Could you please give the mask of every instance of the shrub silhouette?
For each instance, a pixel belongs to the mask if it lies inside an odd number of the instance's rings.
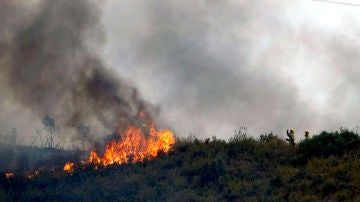
[[[310,139],[302,141],[299,145],[298,153],[297,157],[298,163],[305,163],[309,159],[313,157],[328,157],[332,155],[340,155],[350,151],[358,149],[360,144],[360,138],[358,134],[347,129],[341,128],[340,131],[332,132],[328,132],[324,131]]]
[[[101,166],[94,170],[94,165],[77,164],[73,173],[66,173],[58,169],[43,170],[37,175],[30,179],[26,178],[20,171],[14,171],[14,178],[6,178],[5,173],[0,173],[0,201],[360,201],[360,175],[358,171],[360,167],[360,142],[358,134],[342,128],[339,132],[323,132],[309,140],[305,140],[294,146],[288,144],[284,139],[270,133],[254,138],[238,132],[228,141],[212,138],[211,140],[192,138],[178,140],[170,153],[162,153],[159,158],[130,164],[112,165],[107,167]],[[304,164],[292,164],[294,159]],[[40,148],[38,153],[45,153]]]

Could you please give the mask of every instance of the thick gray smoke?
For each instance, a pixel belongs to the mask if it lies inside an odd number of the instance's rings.
[[[51,116],[62,129],[62,133],[68,132],[81,124],[86,124],[100,131],[104,129],[112,130],[119,127],[124,127],[130,124],[140,124],[139,111],[150,115],[151,106],[139,97],[137,90],[126,82],[116,76],[115,72],[105,67],[100,57],[104,36],[103,29],[100,22],[101,12],[100,8],[95,1],[81,0],[63,0],[59,1],[51,0],[23,1],[1,0],[0,4],[0,64],[1,78],[0,82],[1,102],[1,127],[3,131],[11,127],[16,127],[21,131],[29,136],[34,133],[36,127],[41,127],[42,119],[45,115]]]
[[[208,0],[192,1],[171,0],[167,1],[153,0],[106,0],[103,17],[101,7],[93,0],[62,1],[48,0],[23,1],[19,0],[1,0],[0,5],[0,71],[1,114],[0,119],[1,131],[11,131],[15,126],[20,134],[34,134],[34,128],[41,128],[41,118],[48,114],[62,127],[62,135],[75,133],[74,129],[67,134],[63,128],[72,128],[80,123],[92,125],[92,134],[102,134],[102,130],[139,122],[136,115],[140,111],[153,111],[152,107],[141,99],[138,92],[125,81],[116,77],[117,72],[137,86],[145,98],[161,107],[161,119],[182,137],[191,132],[201,137],[214,135],[227,138],[240,126],[247,126],[253,135],[266,131],[273,131],[283,135],[286,129],[295,128],[300,134],[307,129],[314,133],[324,129],[331,130],[341,126],[352,127],[360,124],[359,102],[360,26],[359,8],[327,4],[311,1],[296,0],[260,1],[227,0],[217,1]],[[107,63],[116,68],[109,69]],[[101,26],[100,19],[105,25]]]
[[[134,78],[145,96],[162,107],[161,116],[178,134],[185,135],[192,132],[199,136],[208,136],[215,135],[225,138],[231,136],[234,129],[241,126],[247,126],[254,135],[267,131],[272,131],[284,135],[287,128],[294,128],[301,134],[307,129],[314,133],[323,130],[331,130],[343,126],[352,127],[359,124],[359,85],[360,45],[358,15],[354,15],[360,8],[350,8],[304,0],[292,1],[229,0],[215,1],[208,0],[190,1],[173,0],[169,1],[151,0],[114,0],[108,2],[104,22],[108,30],[107,57],[123,72],[130,78]],[[351,14],[341,16],[339,12]],[[335,23],[340,25],[332,30]]]

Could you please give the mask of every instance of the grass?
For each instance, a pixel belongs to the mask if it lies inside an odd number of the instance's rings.
[[[43,170],[37,175],[30,179],[26,177],[26,170],[19,170],[10,178],[6,178],[4,173],[0,173],[0,201],[7,201],[323,201],[359,201],[360,191],[360,139],[358,134],[348,130],[342,129],[335,132],[323,132],[309,140],[304,141],[294,146],[290,145],[284,140],[271,134],[263,135],[258,140],[239,133],[228,141],[216,139],[199,140],[194,137],[178,140],[172,151],[167,154],[161,153],[158,158],[143,162],[133,164],[113,165],[95,170],[93,165],[78,165],[73,173],[65,173],[61,169]]]

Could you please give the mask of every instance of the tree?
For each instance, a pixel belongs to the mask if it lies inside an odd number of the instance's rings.
[[[47,115],[43,118],[43,121],[42,119],[45,129],[47,130],[48,134],[47,144],[49,148],[54,148],[55,145],[54,140],[54,135],[56,134],[54,134],[56,127],[54,119]]]
[[[85,124],[81,124],[76,128],[78,128],[78,132],[80,136],[82,147],[83,152],[85,149],[85,142],[87,137],[88,137],[90,129],[89,126],[83,125]]]

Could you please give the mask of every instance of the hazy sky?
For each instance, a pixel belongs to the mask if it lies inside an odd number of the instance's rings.
[[[17,129],[19,143],[33,143],[38,146],[47,135],[41,120],[47,114],[54,118],[60,129],[56,137],[58,143],[69,148],[78,145],[76,127],[83,123],[91,126],[90,147],[94,139],[102,138],[116,128],[142,124],[148,118],[155,119],[160,126],[172,129],[179,136],[187,136],[190,132],[201,138],[215,136],[227,139],[241,126],[247,126],[250,134],[256,136],[262,133],[272,131],[285,137],[285,129],[294,128],[301,138],[304,130],[316,133],[322,130],[335,130],[342,126],[352,128],[360,124],[360,7],[305,0],[197,0],[190,1],[176,0],[57,0],[0,0],[0,7],[0,112],[0,141],[13,133],[13,128]],[[138,116],[141,110],[148,115],[142,118]],[[348,4],[360,2],[347,0]],[[40,128],[41,136],[34,130]]]
[[[104,53],[105,61],[125,78],[138,87],[141,94],[149,101],[161,107],[161,120],[181,137],[193,133],[200,137],[209,137],[213,135],[226,138],[232,135],[234,130],[241,126],[247,126],[251,134],[257,135],[265,131],[273,131],[282,135],[287,128],[293,128],[301,134],[307,129],[314,133],[324,130],[336,129],[342,126],[351,128],[360,125],[360,7],[340,5],[307,0],[250,0],[200,0],[192,1],[170,0],[108,0],[104,8],[103,19],[106,41]],[[350,3],[360,3],[359,1],[342,1]]]

